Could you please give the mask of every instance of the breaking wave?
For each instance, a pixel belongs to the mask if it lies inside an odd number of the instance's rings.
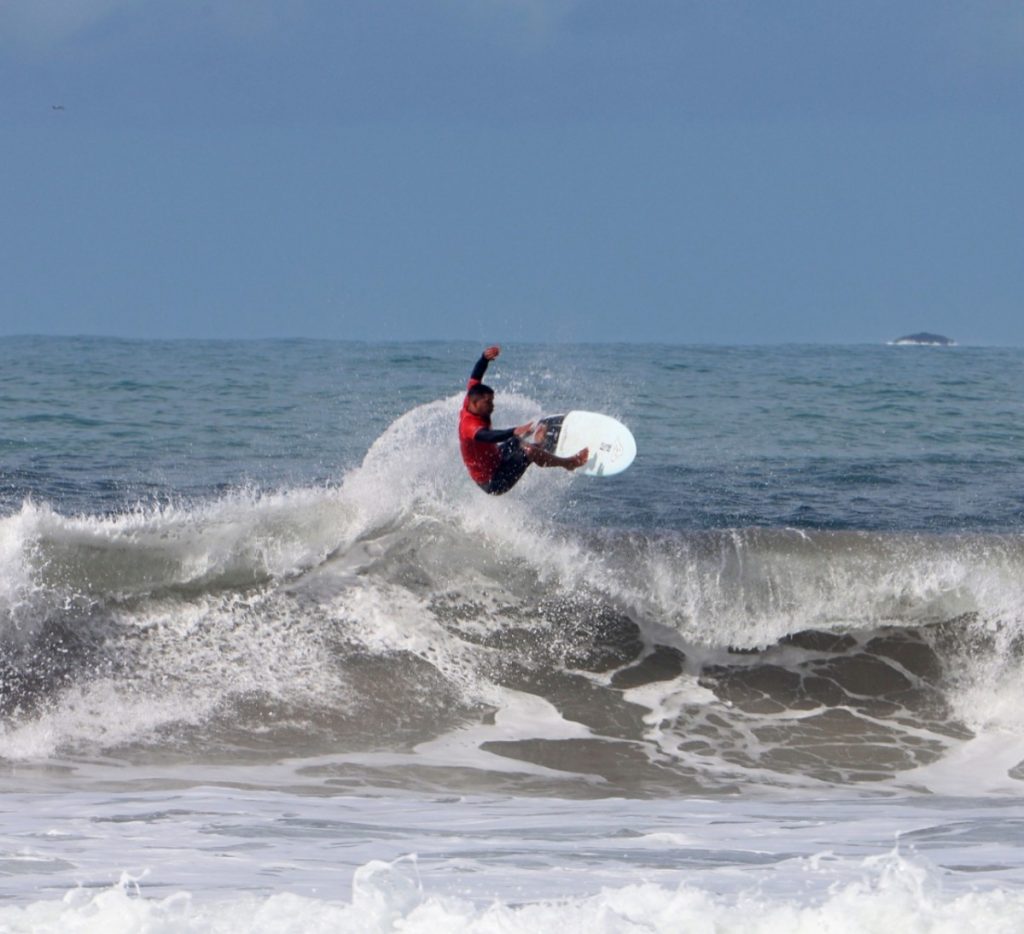
[[[118,515],[64,515],[31,500],[0,520],[0,757],[20,762],[62,757],[178,758],[184,761],[330,757],[315,776],[343,786],[369,780],[428,787],[443,772],[446,788],[559,790],[583,795],[729,791],[746,785],[815,787],[870,782],[931,789],[957,782],[954,760],[973,749],[998,758],[993,784],[1016,782],[1024,749],[1021,676],[1024,623],[1024,538],[1012,535],[941,535],[748,529],[710,531],[604,528],[572,524],[572,480],[558,471],[530,471],[512,496],[484,498],[470,484],[449,440],[457,396],[402,415],[337,484],[276,491],[240,490],[212,500],[145,506]],[[503,399],[513,418],[539,414],[529,399]]]

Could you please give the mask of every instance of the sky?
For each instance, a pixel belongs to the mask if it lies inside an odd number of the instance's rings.
[[[0,334],[83,334],[164,338],[298,337],[365,340],[640,341],[683,343],[874,343],[925,329],[971,344],[1024,345],[1024,4],[1013,0],[91,0],[0,0]]]

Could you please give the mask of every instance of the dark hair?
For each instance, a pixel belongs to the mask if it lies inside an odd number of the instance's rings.
[[[483,396],[494,396],[494,390],[490,387],[482,383],[478,383],[469,388],[466,395],[470,398],[475,398]]]

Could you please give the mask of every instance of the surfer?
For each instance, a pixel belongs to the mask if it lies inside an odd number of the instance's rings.
[[[571,457],[559,457],[542,447],[546,428],[543,424],[535,428],[533,421],[513,428],[495,430],[491,428],[491,416],[494,406],[494,390],[482,383],[488,364],[500,354],[499,346],[491,346],[484,350],[474,367],[468,382],[459,422],[459,434],[462,457],[473,480],[488,494],[499,495],[508,491],[518,482],[531,463],[544,467],[561,467],[571,472],[587,463],[589,453],[586,447]],[[532,431],[534,435],[532,443],[524,440]]]

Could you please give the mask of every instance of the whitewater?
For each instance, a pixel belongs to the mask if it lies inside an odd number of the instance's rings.
[[[631,426],[641,453],[621,478],[589,479],[534,468],[508,496],[484,497],[464,474],[454,434],[463,385],[481,347],[465,343],[157,342],[75,338],[0,339],[0,930],[731,931],[1019,930],[1023,924],[1024,650],[1024,352],[1003,348],[833,347],[508,346],[493,367],[498,427],[577,407],[608,412]]]

